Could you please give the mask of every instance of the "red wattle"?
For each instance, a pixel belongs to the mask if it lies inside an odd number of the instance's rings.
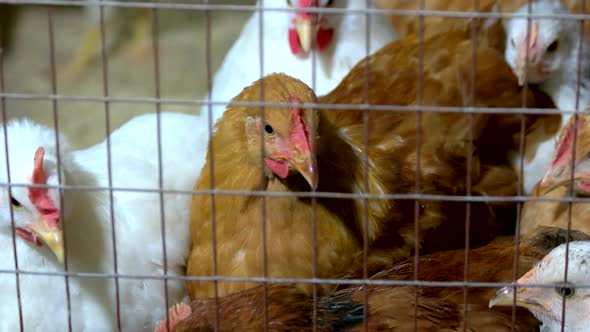
[[[582,190],[586,193],[590,193],[590,182],[585,181],[581,180],[577,182],[578,190]]]
[[[332,28],[320,28],[317,33],[316,36],[316,40],[317,46],[319,51],[321,51],[327,47],[333,38],[334,34],[334,29]]]
[[[59,222],[59,211],[55,205],[49,193],[47,188],[28,188],[28,197],[41,215],[43,216],[43,220],[48,227],[51,228],[57,227]],[[33,173],[31,177],[31,182],[34,184],[46,184],[46,175],[43,168],[44,150],[41,146],[36,151],[34,158],[34,164]]]
[[[31,232],[24,229],[18,226],[15,230],[16,234],[20,236],[22,238],[33,243],[37,246],[42,246],[42,242]]]
[[[289,167],[287,162],[285,161],[278,161],[270,159],[266,159],[265,161],[268,167],[274,174],[283,179],[285,179],[288,175],[289,171]]]
[[[288,36],[289,44],[292,54],[296,55],[300,53],[301,49],[301,46],[299,38],[297,32],[294,28],[290,28],[288,31]]]

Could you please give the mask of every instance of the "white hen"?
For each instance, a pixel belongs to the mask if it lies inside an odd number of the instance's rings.
[[[527,40],[527,18],[512,18],[506,22],[505,26],[507,35],[505,57],[506,61],[513,69],[519,80],[520,84],[524,83],[525,70],[527,81],[532,84],[538,84],[539,88],[548,94],[560,110],[571,111],[576,110],[576,105],[578,62],[578,50],[582,50],[578,111],[590,106],[590,49],[586,39],[580,40],[578,22],[571,19],[567,20],[551,18],[537,18],[531,19],[530,33]],[[530,192],[549,167],[555,146],[555,136],[539,144],[534,160],[524,162],[524,189],[526,193]],[[531,3],[531,14],[545,15],[566,14],[570,12],[558,1],[551,0],[542,0]],[[572,114],[562,114],[561,127],[563,128]],[[528,12],[528,5],[526,4],[515,12],[523,15]],[[521,160],[517,156],[513,161],[515,167],[519,169]],[[528,62],[525,60],[528,48]]]
[[[565,277],[566,245],[562,244],[554,249],[541,260],[535,267],[520,278],[517,283],[521,285],[516,292],[516,305],[529,309],[534,316],[542,322],[541,332],[561,332],[562,320],[564,324],[564,331],[579,332],[590,330],[588,316],[590,309],[590,281],[590,241],[576,241],[569,244],[568,253],[568,265],[567,284],[564,284]],[[504,287],[498,291],[495,297],[490,300],[490,306],[499,305],[512,306],[514,302],[514,292],[513,287]],[[564,296],[565,298],[565,317],[562,316]],[[535,285],[554,285],[554,287],[533,286]]]
[[[326,94],[334,88],[358,61],[367,56],[366,41],[367,33],[370,37],[369,44],[369,55],[395,39],[395,34],[386,15],[369,15],[370,24],[367,32],[366,14],[358,11],[367,8],[365,0],[264,0],[256,5],[262,7],[263,39],[260,43],[260,13],[256,11],[243,28],[240,35],[226,56],[222,65],[214,77],[210,101],[227,103],[241,92],[243,88],[263,76],[277,72],[281,72],[299,79],[312,87],[318,95]],[[311,7],[345,8],[356,12],[341,14],[318,14],[310,13],[304,10]],[[225,105],[212,105],[213,116],[212,123],[216,122],[225,110]],[[204,104],[201,113],[208,120],[208,105]],[[299,12],[275,10],[276,8],[285,9],[290,7],[299,8]],[[261,73],[260,47],[263,48]],[[314,62],[311,52],[315,50],[317,55]],[[312,79],[314,74],[315,62],[315,86]]]
[[[1,193],[2,256],[0,269],[14,270],[8,203],[15,207],[15,222],[21,236],[16,239],[18,245],[19,269],[57,271],[64,268],[57,265],[54,258],[34,246],[38,235],[51,244],[51,238],[57,238],[62,224],[65,228],[68,270],[73,272],[114,273],[109,195],[108,191],[65,190],[63,196],[64,221],[48,222],[47,205],[53,205],[56,210],[60,210],[58,189],[51,189],[44,194],[45,200],[36,199],[40,194],[26,188],[14,187],[12,199],[4,187]],[[164,267],[163,259],[159,192],[114,191],[113,195],[118,274],[162,276]],[[136,117],[111,134],[112,187],[158,190],[158,172],[156,115],[150,114]],[[204,155],[196,135],[197,117],[163,112],[161,119],[163,189],[169,190],[191,191],[202,166],[199,156]],[[29,183],[33,180],[45,179],[48,185],[58,185],[56,164],[55,131],[23,120],[8,123],[10,173],[12,183]],[[26,331],[67,330],[67,311],[64,279],[59,277],[21,276],[21,296],[23,300],[24,327]],[[116,331],[115,285],[113,279],[95,278],[70,278],[70,288],[73,331]],[[154,279],[119,278],[119,287],[121,327],[123,331],[153,331],[158,320],[165,316],[166,308],[163,281]],[[84,151],[72,152],[62,136],[61,143],[62,183],[71,186],[90,186],[109,187],[108,175],[106,141]],[[189,248],[188,215],[191,195],[179,193],[164,194],[168,274],[174,276],[183,275],[186,256]],[[14,274],[1,274],[0,293],[7,294],[0,303],[0,317],[11,317],[0,321],[0,331],[13,331],[19,328],[14,279]],[[182,300],[185,293],[184,282],[171,280],[168,284],[169,304]],[[33,157],[40,146],[44,149],[42,168],[46,177],[33,176]],[[6,183],[5,163],[3,159],[0,179]],[[54,250],[59,257],[59,241],[54,241]],[[24,243],[26,238],[32,243]]]

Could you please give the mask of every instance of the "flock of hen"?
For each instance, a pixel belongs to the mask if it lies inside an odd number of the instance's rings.
[[[520,208],[511,196],[526,195],[556,198],[590,195],[590,116],[582,113],[590,104],[590,50],[579,21],[541,16],[581,11],[580,5],[555,0],[521,1],[481,1],[479,11],[540,15],[528,20],[522,16],[475,18],[428,17],[423,20],[410,16],[374,16],[366,23],[365,0],[273,0],[259,6],[295,8],[294,12],[275,10],[252,15],[216,76],[209,100],[232,103],[204,106],[199,116],[166,113],[139,116],[112,133],[106,141],[83,151],[73,151],[61,133],[23,119],[6,123],[0,135],[5,162],[0,163],[2,182],[16,185],[2,187],[0,217],[0,294],[0,331],[12,331],[178,331],[308,331],[368,330],[373,331],[497,331],[512,330],[585,331],[590,292],[584,287],[590,259],[590,227],[583,222],[587,204],[555,201],[529,201]],[[472,10],[470,1],[431,1],[425,1],[426,9],[461,11]],[[419,0],[380,0],[374,5],[389,9],[418,9]],[[321,14],[310,7],[345,7],[344,15]],[[261,285],[243,278],[264,277],[284,279],[282,283]],[[339,282],[289,283],[293,278],[332,278]],[[441,282],[483,282],[478,288]],[[414,280],[434,283],[431,287],[400,283]],[[244,59],[262,60],[265,66],[244,65]],[[385,110],[386,106],[411,106],[411,110]],[[485,287],[485,283],[505,283],[503,289]],[[346,282],[369,277],[370,285]],[[379,105],[383,109],[366,111],[366,104]],[[268,102],[263,112],[253,101]],[[265,33],[261,42],[258,28],[262,21]],[[487,112],[471,112],[473,107],[487,108]],[[563,114],[538,110],[558,108]],[[515,279],[524,287],[510,286]]]

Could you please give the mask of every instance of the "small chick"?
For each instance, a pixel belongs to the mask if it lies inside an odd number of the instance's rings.
[[[565,263],[566,245],[563,244],[554,249],[548,254],[532,269],[519,279],[517,283],[526,286],[518,288],[515,295],[513,287],[508,286],[499,290],[489,303],[490,307],[497,306],[511,306],[515,300],[516,306],[527,308],[536,318],[542,322],[541,331],[547,332],[562,331],[562,324],[565,331],[586,331],[590,329],[587,318],[590,311],[590,289],[584,288],[579,288],[575,286],[588,284],[590,272],[590,241],[576,241],[569,244],[568,256],[569,260],[567,278],[567,283],[564,283],[565,277]],[[555,287],[533,287],[540,284],[545,285],[555,285]],[[565,297],[565,317],[562,316],[563,310],[562,306]]]

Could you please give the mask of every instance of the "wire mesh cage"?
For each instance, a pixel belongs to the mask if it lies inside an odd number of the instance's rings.
[[[0,330],[137,331],[443,330],[534,330],[542,324],[550,331],[583,330],[586,229],[584,219],[588,190],[585,115],[588,75],[586,1],[527,0],[467,1],[342,0],[174,1],[0,0],[0,108],[3,122],[1,188]]]

